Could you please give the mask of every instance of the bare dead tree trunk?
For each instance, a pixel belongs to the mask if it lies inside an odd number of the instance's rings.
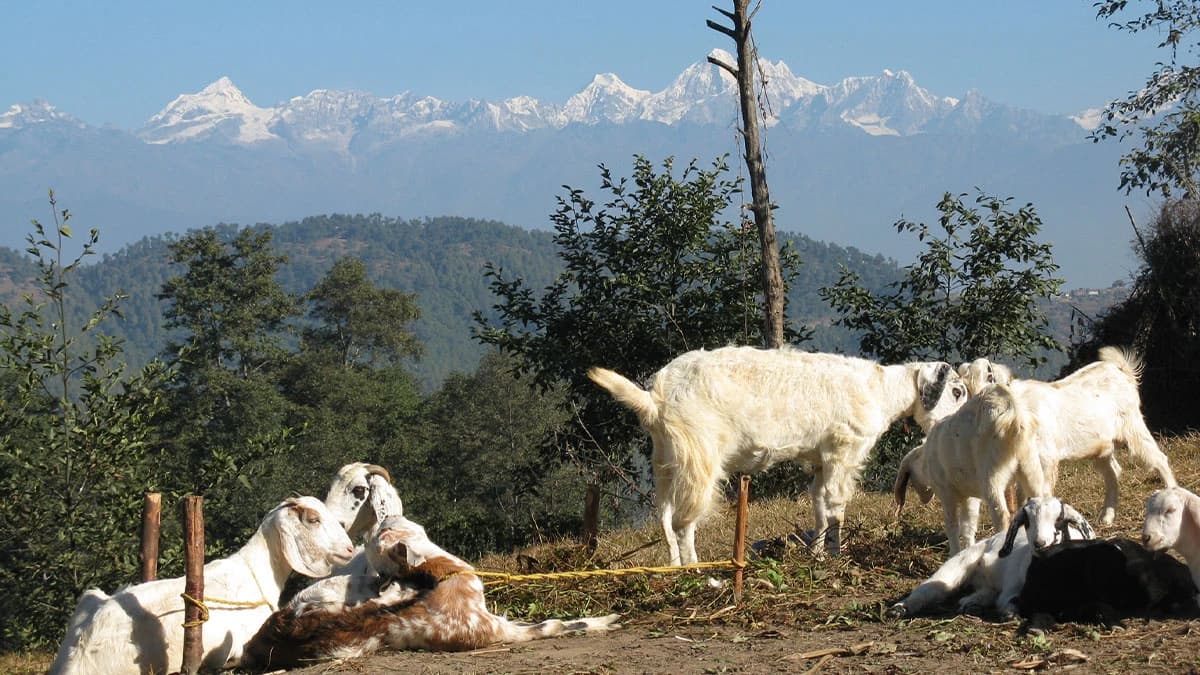
[[[709,55],[708,61],[732,74],[738,82],[743,137],[745,144],[745,157],[751,185],[752,209],[759,234],[762,262],[761,279],[765,302],[764,313],[764,340],[766,347],[777,348],[784,345],[784,310],[785,300],[779,253],[758,129],[758,106],[754,85],[757,57],[750,38],[752,13],[748,16],[747,11],[750,0],[734,0],[734,12],[730,13],[714,6],[713,9],[730,19],[734,26],[730,28],[709,20],[707,26],[733,39],[737,49],[737,68]]]

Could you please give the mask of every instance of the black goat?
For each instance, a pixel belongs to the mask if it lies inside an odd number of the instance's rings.
[[[1029,620],[1047,614],[1055,620],[1113,625],[1128,617],[1174,615],[1194,611],[1197,590],[1187,566],[1169,555],[1152,553],[1133,540],[1117,538],[1108,540],[1070,541],[1049,547],[1033,555],[1018,602],[1019,613]]]

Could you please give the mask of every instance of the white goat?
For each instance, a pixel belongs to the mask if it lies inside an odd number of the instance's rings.
[[[987,503],[993,526],[1000,532],[1009,526],[1009,510],[1003,493],[1014,477],[1026,495],[1040,496],[1048,495],[1041,464],[1030,439],[1035,423],[1006,385],[996,384],[985,388],[956,411],[929,430],[924,443],[906,454],[899,466],[894,488],[897,517],[904,505],[907,486],[911,483],[926,503],[934,493],[942,505],[950,555],[954,555],[975,542],[980,497]]]
[[[1170,487],[1155,491],[1147,501],[1142,536],[1143,546],[1151,551],[1162,552],[1172,548],[1185,558],[1194,584],[1200,589],[1200,497],[1181,487]],[[1196,598],[1200,604],[1200,594]]]
[[[617,628],[618,614],[567,620],[552,619],[536,624],[517,623],[491,613],[486,606],[482,584],[472,566],[431,542],[420,525],[397,515],[383,519],[367,547],[384,580],[378,596],[356,604],[305,603],[300,596],[271,616],[246,647],[246,664],[261,668],[282,668],[317,659],[364,656],[381,648],[456,651],[477,648],[500,642],[520,642],[555,636],[569,631],[600,632]]]
[[[203,669],[218,669],[239,664],[243,646],[275,608],[282,588],[292,570],[315,577],[328,575],[334,563],[348,561],[354,550],[344,530],[320,501],[310,496],[288,499],[269,512],[248,542],[233,555],[204,565],[204,594],[211,613],[203,628]],[[84,593],[70,622],[67,635],[50,670],[51,674],[130,673],[169,673],[178,667],[182,658],[184,577],[126,586],[109,597],[95,588]],[[252,604],[227,604],[221,600]]]
[[[927,580],[921,584],[903,600],[892,605],[887,613],[895,618],[913,616],[966,588],[973,590],[958,602],[960,612],[977,614],[992,605],[1003,618],[1010,618],[1017,613],[1017,603],[1033,553],[1065,540],[1094,539],[1094,533],[1087,521],[1073,508],[1054,497],[1032,497],[1018,511],[1006,532],[998,532],[988,539],[972,544],[950,558]],[[1024,525],[1027,536],[1023,539],[1017,539],[1018,532]]]
[[[1033,380],[1015,379],[1008,386],[1035,422],[1033,442],[1041,460],[1048,490],[1052,491],[1057,481],[1058,464],[1063,460],[1088,459],[1105,480],[1105,499],[1100,521],[1107,526],[1113,522],[1118,504],[1121,468],[1114,454],[1116,448],[1122,447],[1149,468],[1157,472],[1166,487],[1174,487],[1176,482],[1168,461],[1146,426],[1140,408],[1138,384],[1143,364],[1133,352],[1109,346],[1100,349],[1098,360],[1057,381],[1047,383]]]
[[[353,541],[371,532],[377,521],[374,509],[367,507],[371,498],[373,476],[381,477],[390,487],[392,479],[389,472],[382,466],[361,462],[357,462],[343,465],[335,475],[328,490],[324,503],[346,530]],[[398,497],[395,506],[400,509]]]
[[[976,396],[986,387],[996,384],[1007,384],[1013,380],[1011,369],[1002,364],[990,362],[987,358],[978,358],[971,362],[960,364],[958,373],[966,385],[970,396]]]
[[[391,482],[390,474],[385,467],[374,464],[357,462],[343,465],[334,476],[324,502],[345,528],[352,541],[357,542],[360,538],[371,534],[379,521],[384,516],[403,513],[402,503]],[[348,564],[335,566],[333,575],[354,575],[371,574],[362,546],[358,545],[355,556]]]
[[[697,562],[694,539],[697,522],[710,510],[718,484],[731,473],[754,473],[786,460],[799,460],[811,466],[814,475],[810,488],[817,530],[814,549],[820,550],[820,538],[830,553],[838,553],[845,507],[853,493],[862,464],[881,434],[895,421],[911,414],[924,429],[959,407],[967,392],[949,363],[931,362],[884,366],[869,360],[829,354],[809,353],[789,348],[766,350],[749,347],[727,347],[711,351],[693,350],[676,358],[656,373],[649,392],[613,371],[594,367],[587,376],[636,413],[652,439],[656,499],[672,565]]]
[[[379,536],[381,525],[390,518],[401,517],[403,513],[401,499],[385,475],[377,472],[367,476],[368,488],[368,501],[359,506],[363,511],[370,512],[370,517],[360,517],[361,521],[372,520],[372,526],[364,545],[360,545],[356,550],[354,558],[347,564],[336,568],[331,576],[318,580],[298,592],[289,602],[289,606],[353,606],[378,596],[382,586],[387,580],[380,578],[381,572],[395,573],[394,565],[386,559],[386,554],[379,549]]]

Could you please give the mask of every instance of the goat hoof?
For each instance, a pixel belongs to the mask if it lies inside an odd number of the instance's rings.
[[[902,619],[908,617],[908,609],[901,603],[897,603],[886,609],[886,617],[893,619]]]
[[[1107,526],[1112,525],[1115,519],[1115,510],[1111,508],[1105,508],[1102,513],[1101,517],[1101,521],[1102,525]]]

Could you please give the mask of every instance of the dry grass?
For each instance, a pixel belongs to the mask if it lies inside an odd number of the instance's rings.
[[[924,505],[911,498],[900,520],[894,520],[891,494],[863,492],[851,501],[843,531],[843,555],[835,559],[816,559],[801,547],[784,548],[773,558],[752,560],[746,574],[748,589],[743,603],[734,609],[730,585],[714,588],[698,575],[665,574],[548,582],[517,582],[489,587],[488,597],[496,609],[530,620],[617,612],[625,615],[627,624],[665,627],[673,623],[719,620],[724,624],[752,628],[881,621],[884,608],[907,593],[946,559],[941,509],[936,500]],[[518,573],[665,565],[666,549],[655,521],[639,529],[603,532],[595,556],[589,559],[574,542],[535,546],[516,556],[489,556],[479,562],[480,569]],[[1151,492],[1159,486],[1156,476],[1123,456],[1122,501],[1114,525],[1097,529],[1100,537],[1127,536],[1140,538],[1143,504]],[[747,540],[773,539],[794,531],[796,524],[812,528],[812,512],[806,495],[797,500],[751,501]],[[1093,519],[1103,506],[1103,479],[1084,462],[1063,463],[1057,493]],[[731,559],[735,509],[729,503],[703,523],[696,539],[701,560]],[[1163,442],[1181,486],[1200,488],[1200,433]],[[981,539],[992,532],[985,515],[980,530]]]
[[[16,653],[0,654],[0,672],[9,675],[43,675],[47,672],[54,657],[54,653]]]
[[[1043,636],[1021,634],[1016,625],[945,614],[900,622],[884,619],[883,610],[935,570],[946,558],[940,506],[912,500],[900,520],[893,519],[890,494],[863,493],[850,503],[843,541],[843,556],[817,560],[800,547],[779,550],[777,557],[752,560],[746,572],[746,592],[741,605],[734,605],[730,583],[716,588],[701,574],[655,574],[541,582],[515,582],[489,587],[488,598],[493,610],[526,620],[620,613],[626,629],[608,640],[627,659],[651,650],[645,660],[628,664],[633,671],[655,669],[669,656],[652,650],[680,644],[670,636],[729,642],[719,652],[732,658],[731,672],[768,672],[776,668],[744,649],[769,650],[792,646],[788,661],[840,672],[864,661],[878,664],[881,672],[972,672],[1016,668],[1075,667],[1077,655],[1090,660],[1087,670],[1193,672],[1200,666],[1200,622],[1132,620],[1115,629],[1068,625]],[[515,573],[664,565],[667,551],[654,522],[639,529],[603,532],[595,555],[589,558],[576,542],[537,545],[512,556],[491,555],[478,562],[479,569]],[[811,528],[811,508],[806,499],[751,501],[748,540],[772,539],[794,531],[795,523]],[[1139,536],[1144,499],[1158,486],[1156,477],[1125,458],[1117,522],[1098,532],[1099,536]],[[1103,480],[1085,463],[1063,464],[1057,493],[1092,518],[1100,511],[1103,498]],[[702,525],[696,542],[703,560],[726,560],[732,556],[733,506],[728,504]],[[1181,486],[1200,489],[1200,433],[1163,442]],[[531,672],[552,668],[538,650],[507,649],[499,671]],[[0,656],[0,673],[44,673],[52,655]],[[432,668],[429,672],[479,668],[478,661],[382,661],[390,669]],[[378,662],[350,661],[339,665],[312,667],[311,672],[369,672]],[[606,667],[583,672],[619,672],[622,667]],[[716,672],[696,664],[689,672]]]

